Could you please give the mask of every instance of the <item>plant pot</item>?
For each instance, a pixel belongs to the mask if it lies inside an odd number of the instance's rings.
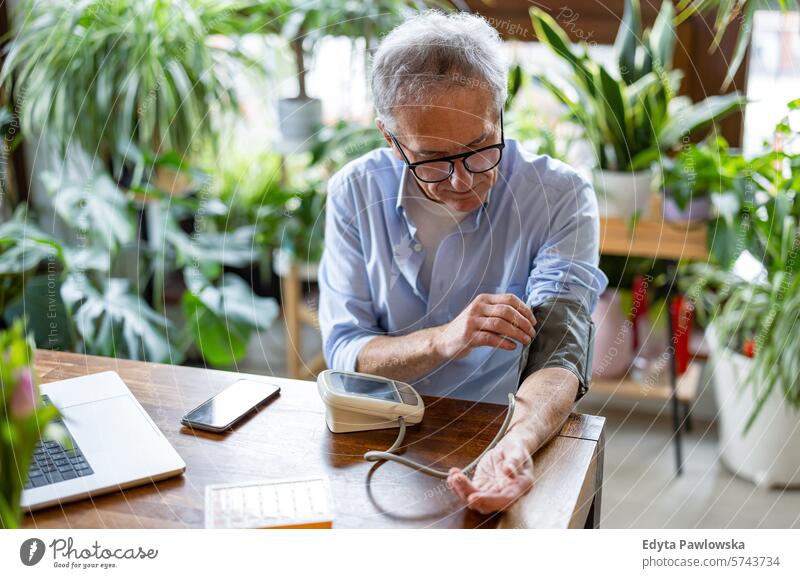
[[[705,333],[710,347],[715,397],[718,409],[720,451],[723,463],[733,473],[758,485],[768,487],[800,486],[800,412],[792,408],[784,401],[778,388],[774,389],[748,432],[744,434],[744,428],[756,403],[756,393],[748,378],[754,360],[731,350],[721,343],[712,323]]]
[[[322,124],[322,105],[321,100],[312,98],[288,98],[279,100],[278,107],[279,124],[282,136],[287,141],[286,146],[302,149],[308,147],[312,138],[318,131]]]
[[[622,376],[628,371],[633,360],[634,354],[632,343],[632,324],[627,318],[622,308],[620,292],[614,289],[604,292],[598,300],[592,319],[595,325],[594,349],[592,361],[592,374],[595,379],[614,379]]]
[[[273,253],[273,267],[277,275],[282,278],[288,277],[290,269],[295,260],[289,252],[282,249],[276,249]],[[317,282],[319,263],[296,263],[298,270],[298,275],[301,282]]]
[[[663,216],[666,221],[671,222],[689,222],[693,223],[707,221],[711,212],[711,206],[710,199],[706,197],[699,197],[690,200],[687,206],[683,209],[679,208],[675,200],[666,192],[663,198]]]
[[[650,213],[650,203],[652,191],[653,170],[634,172],[624,172],[595,169],[593,173],[594,186],[598,199],[599,212],[601,216],[627,218],[637,214],[641,217],[648,217]]]

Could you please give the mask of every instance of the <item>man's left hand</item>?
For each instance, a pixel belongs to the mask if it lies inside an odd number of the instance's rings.
[[[472,509],[484,514],[505,510],[525,494],[533,486],[533,462],[525,446],[520,439],[515,436],[506,435],[495,447],[484,455],[477,467],[472,481],[459,468],[451,468],[447,482],[448,486]]]

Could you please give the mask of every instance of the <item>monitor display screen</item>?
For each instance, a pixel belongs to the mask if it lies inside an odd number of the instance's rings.
[[[341,374],[332,374],[331,379],[332,389],[345,394],[398,402],[400,399],[395,387],[391,383],[354,376]]]

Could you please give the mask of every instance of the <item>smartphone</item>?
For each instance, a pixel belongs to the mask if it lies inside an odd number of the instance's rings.
[[[280,387],[269,383],[243,379],[230,385],[224,390],[189,412],[181,420],[181,424],[194,428],[219,433],[231,428],[236,422],[249,413],[274,397],[280,392]]]

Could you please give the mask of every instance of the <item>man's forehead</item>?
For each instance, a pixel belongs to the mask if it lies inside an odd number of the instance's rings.
[[[396,116],[397,126],[396,135],[404,139],[408,147],[421,152],[447,151],[455,147],[476,145],[496,131],[496,125],[498,120],[489,107],[482,111],[443,106],[418,106],[403,111]]]

